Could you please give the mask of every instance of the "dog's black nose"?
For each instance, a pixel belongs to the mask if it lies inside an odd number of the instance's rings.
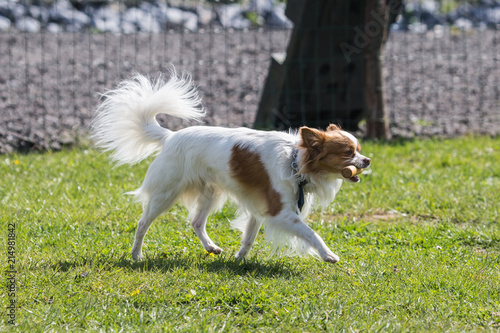
[[[370,165],[371,163],[371,159],[366,157],[363,159],[363,163],[367,165]]]

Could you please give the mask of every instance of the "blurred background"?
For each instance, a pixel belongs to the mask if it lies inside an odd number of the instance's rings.
[[[498,135],[500,131],[500,46],[500,1],[488,0],[479,1],[311,0],[184,1],[140,0],[103,1],[55,0],[26,1],[0,0],[0,152],[57,150],[84,142],[89,122],[103,92],[116,86],[118,82],[138,72],[153,77],[167,74],[170,62],[177,70],[190,72],[201,93],[207,114],[203,124],[234,127],[243,126],[270,129],[296,128],[302,125],[324,128],[329,123],[337,123],[359,135],[375,139],[408,138],[419,136],[439,136],[446,137],[470,134]],[[160,117],[160,122],[173,130],[190,125],[177,119]]]

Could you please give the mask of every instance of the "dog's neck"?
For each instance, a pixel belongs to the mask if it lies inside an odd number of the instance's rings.
[[[297,205],[301,211],[304,204],[305,194],[312,194],[314,199],[311,199],[322,206],[325,206],[334,201],[336,195],[341,186],[343,181],[340,175],[312,173],[300,173],[302,153],[300,149],[295,148],[292,150],[291,167],[294,172],[297,184],[299,187],[299,195]]]

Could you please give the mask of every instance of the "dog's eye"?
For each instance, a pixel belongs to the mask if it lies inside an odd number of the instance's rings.
[[[347,150],[346,154],[350,156],[353,155],[354,155],[354,151],[351,147],[349,150]]]

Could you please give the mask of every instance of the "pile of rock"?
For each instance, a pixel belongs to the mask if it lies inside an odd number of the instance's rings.
[[[286,29],[293,27],[291,23],[284,14],[286,4],[273,0],[253,0],[245,5],[235,4],[223,4],[216,2],[195,1],[185,2],[192,5],[183,8],[170,6],[162,1],[137,1],[138,6],[128,7],[124,1],[112,2],[100,1],[102,2],[60,0],[54,1],[50,6],[43,6],[12,0],[0,0],[0,31],[4,31],[14,28],[19,31],[35,33],[42,30],[55,33],[62,32],[78,32],[93,28],[97,32],[128,33],[144,32],[157,33],[167,29],[186,29],[190,31],[194,31],[205,26],[220,25],[225,28],[242,29],[258,26]]]
[[[258,26],[285,29],[290,29],[292,24],[285,15],[285,3],[277,0],[252,0],[238,4],[220,0],[198,1],[194,0],[178,2],[179,7],[169,6],[163,0],[145,1],[135,1],[136,6],[129,6],[127,1],[97,1],[56,0],[45,6],[33,4],[38,2],[11,0],[0,0],[0,31],[15,29],[24,32],[38,32],[42,30],[50,32],[77,32],[92,28],[98,32],[127,33],[145,32],[158,33],[167,29],[183,29],[194,31],[207,26],[219,25],[225,28],[242,29]],[[421,32],[445,26],[466,30],[476,28],[483,29],[487,28],[500,29],[500,0],[481,0],[474,6],[465,1],[456,8],[444,8],[443,2],[435,0],[426,0],[422,1],[405,1],[403,13],[391,29],[395,30]]]
[[[445,8],[442,1],[430,0],[412,1],[406,3],[402,14],[397,23],[392,26],[392,30],[410,31],[420,33],[445,27],[450,27],[462,30],[479,29],[500,29],[500,0],[481,0],[477,2],[475,6],[465,1],[455,8]]]

